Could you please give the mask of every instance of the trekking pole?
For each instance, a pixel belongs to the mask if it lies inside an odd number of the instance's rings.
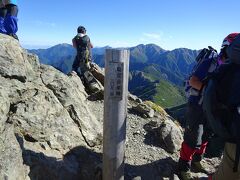
[[[103,140],[103,180],[124,180],[124,154],[126,134],[127,103],[128,89],[128,85],[129,57],[130,53],[128,50],[110,49],[106,49],[105,70],[105,78],[104,85],[105,83],[104,94],[104,117]]]

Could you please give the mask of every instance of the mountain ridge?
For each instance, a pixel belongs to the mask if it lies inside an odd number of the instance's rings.
[[[169,97],[164,97],[160,98],[160,89],[153,91],[157,94],[149,94],[149,97],[144,96],[143,100],[162,99],[167,99],[172,97],[179,97],[178,95],[182,96],[180,102],[178,98],[176,98],[175,103],[180,104],[176,102],[184,103],[185,96],[181,93],[182,85],[184,80],[190,72],[194,64],[196,55],[198,51],[185,48],[178,48],[171,51],[170,50],[166,50],[155,44],[140,44],[134,47],[124,48],[130,50],[130,72],[142,72],[147,76],[144,76],[154,83],[155,79],[159,79],[165,82],[163,86],[167,85],[169,90],[172,89],[169,93]],[[47,49],[29,50],[29,52],[33,53],[38,55],[41,63],[51,65],[58,69],[66,74],[71,71],[71,66],[75,57],[76,51],[72,46],[72,45],[64,43],[65,44],[59,44]],[[106,46],[102,47],[92,48],[92,58],[95,63],[102,67],[104,67],[105,62],[104,58],[104,54],[106,49],[111,48],[110,46]],[[131,93],[137,92],[137,89],[143,91],[143,89],[147,84],[141,88],[136,87],[136,89],[130,89]],[[167,107],[176,105],[174,104],[168,104]],[[146,81],[142,78],[138,80]],[[132,82],[134,82],[130,80],[130,87]],[[139,92],[138,95],[143,93]],[[153,98],[154,96],[159,98]]]
[[[199,50],[193,50],[186,48],[177,48],[173,50],[165,50],[159,46],[155,44],[148,44],[144,45],[140,44],[129,48],[125,48],[130,50],[130,70],[141,70],[144,66],[154,64],[159,65],[158,70],[161,71],[165,71],[162,73],[170,74],[173,72],[179,76],[182,80],[187,76],[192,68],[195,62],[195,58]],[[75,49],[69,44],[63,43],[64,44],[59,44],[46,49],[32,49],[27,51],[38,55],[41,63],[52,65],[58,69],[62,68],[57,66],[62,63],[58,62],[63,60],[67,67],[67,71],[69,72],[74,58],[76,53]],[[112,48],[109,46],[100,47],[94,48],[92,50],[93,61],[102,67],[104,67],[104,57],[105,49]],[[172,79],[169,80],[176,84],[180,85],[179,80],[178,82]]]

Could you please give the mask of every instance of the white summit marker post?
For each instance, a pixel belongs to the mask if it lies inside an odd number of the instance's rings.
[[[127,106],[128,86],[129,62],[130,53],[128,50],[112,49],[106,49],[105,70],[105,79],[104,83],[105,87],[104,94],[104,117],[103,140],[103,180],[124,180],[124,162],[126,131]]]

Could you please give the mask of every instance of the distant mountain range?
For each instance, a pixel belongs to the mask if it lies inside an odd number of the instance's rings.
[[[176,49],[171,51],[165,50],[154,44],[149,44],[145,45],[141,44],[140,45],[126,49],[130,49],[130,67],[129,88],[130,92],[138,96],[144,100],[151,100],[165,107],[168,107],[181,104],[185,102],[185,97],[182,89],[182,85],[184,80],[190,72],[195,63],[195,58],[198,52],[199,51],[182,48]],[[60,44],[47,49],[27,50],[30,52],[38,55],[41,63],[51,65],[65,73],[71,72],[71,67],[76,53],[75,49],[69,44]],[[104,57],[105,49],[111,48],[110,46],[94,48],[93,47],[92,52],[93,61],[103,68],[104,66]]]

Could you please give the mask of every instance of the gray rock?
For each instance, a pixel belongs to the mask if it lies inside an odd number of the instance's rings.
[[[26,52],[19,46],[19,42],[12,38],[8,38],[7,36],[1,35],[0,40],[0,75],[4,77],[12,79],[13,78],[18,80],[22,82],[26,82],[28,77],[32,77],[30,76],[34,74],[32,67],[28,61],[27,58]]]
[[[4,129],[5,123],[7,119],[7,115],[9,111],[10,107],[10,103],[8,97],[7,99],[7,95],[2,88],[1,90],[0,88],[0,103],[1,101],[0,106],[0,135],[1,133]]]
[[[86,98],[87,96],[82,83],[79,78],[75,75],[69,77],[55,70],[55,69],[45,65],[42,65],[41,68],[42,73],[41,76],[43,83],[54,93],[55,97],[59,100],[62,105],[68,112],[70,116],[79,128],[82,134],[88,145],[93,146],[100,143],[102,135],[102,129],[99,123],[96,118],[90,110],[86,104],[87,99]]]
[[[130,93],[128,93],[128,100],[133,101],[137,103],[143,103],[143,101],[141,99],[134,95]]]
[[[40,65],[37,56],[28,53],[20,47],[18,42],[8,36],[0,34],[0,99],[1,103],[0,108],[0,151],[4,151],[0,155],[0,179],[8,178],[9,179],[19,179],[23,180],[28,178],[35,179],[79,179],[81,174],[78,157],[73,154],[70,150],[79,147],[85,149],[89,148],[93,151],[100,149],[95,145],[100,145],[102,140],[102,127],[100,123],[92,113],[91,109],[86,105],[87,95],[80,79],[76,76],[67,76],[61,73],[50,66]],[[66,159],[65,154],[69,154]],[[15,134],[18,138],[18,142],[15,136]]]
[[[14,130],[12,125],[6,125],[1,133],[0,140],[0,179],[17,180],[22,180],[27,179],[27,177],[29,169],[23,165],[22,152],[14,134]]]
[[[144,117],[148,117],[150,118],[154,117],[154,110],[150,107],[147,105],[143,103],[139,104],[137,106],[133,107],[133,110],[139,114],[140,115]]]
[[[90,70],[94,77],[104,86],[104,75],[105,77],[104,69],[101,69],[97,64],[93,63],[91,63],[91,69]]]
[[[173,153],[177,151],[181,148],[181,145],[183,141],[183,134],[180,126],[179,126],[172,121],[173,120],[165,119],[167,120],[163,121],[158,130],[159,136],[160,136],[160,140],[165,144],[166,148],[167,151]]]

